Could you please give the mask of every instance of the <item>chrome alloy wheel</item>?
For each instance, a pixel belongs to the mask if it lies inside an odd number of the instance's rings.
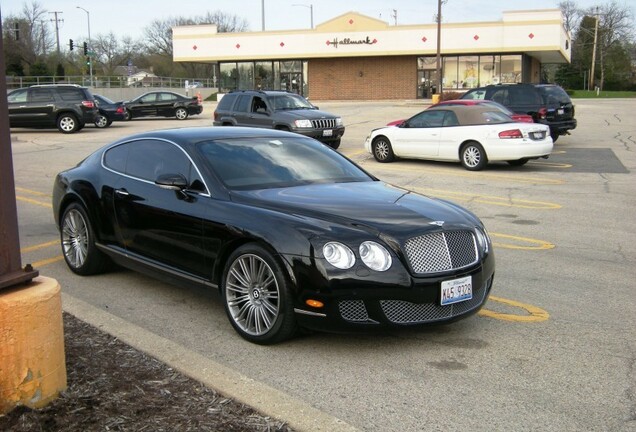
[[[376,142],[375,147],[375,154],[379,160],[386,160],[389,155],[389,147],[388,143],[384,140],[380,140]]]
[[[252,254],[246,254],[238,257],[232,264],[228,272],[225,285],[227,305],[232,319],[241,330],[251,335],[258,336],[266,334],[274,325],[280,313],[280,292],[277,280],[271,267],[259,256]]]
[[[470,167],[475,167],[479,165],[481,158],[481,153],[478,148],[473,146],[469,146],[466,150],[463,155],[465,164]]]
[[[81,267],[85,264],[88,254],[89,236],[88,225],[82,214],[77,209],[73,209],[66,213],[62,226],[62,245],[64,255],[69,265],[77,269]]]

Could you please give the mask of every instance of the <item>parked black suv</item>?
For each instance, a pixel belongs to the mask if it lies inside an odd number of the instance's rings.
[[[336,149],[340,146],[341,139],[345,130],[341,117],[320,110],[306,99],[298,94],[281,91],[234,91],[223,96],[214,113],[214,126],[243,126],[276,129],[290,131],[314,138]]]
[[[72,133],[82,129],[88,123],[93,123],[98,113],[93,96],[88,88],[69,84],[61,84],[57,85],[37,85],[12,91],[7,95],[10,127],[22,127],[45,128],[57,127],[61,133]]]
[[[531,115],[536,123],[542,123],[549,126],[553,142],[561,135],[569,134],[569,131],[575,129],[577,125],[574,106],[569,96],[560,86],[552,84],[501,84],[472,89],[464,94],[460,99],[484,99],[496,101],[517,113]]]

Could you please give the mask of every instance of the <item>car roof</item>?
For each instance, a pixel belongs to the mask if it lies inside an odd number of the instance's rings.
[[[460,125],[478,125],[485,124],[485,118],[482,113],[489,112],[493,112],[493,107],[486,105],[446,105],[448,106],[433,107],[426,111],[451,111],[456,115]]]
[[[246,127],[185,127],[152,131],[131,135],[116,141],[117,143],[147,138],[163,139],[184,145],[192,144],[203,141],[223,139],[248,138],[260,137],[268,139],[279,138],[305,138],[295,133],[271,129],[265,129]]]

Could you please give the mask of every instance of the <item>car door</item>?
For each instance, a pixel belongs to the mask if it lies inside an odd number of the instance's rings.
[[[28,89],[24,88],[9,93],[7,97],[10,126],[21,126],[28,123]]]
[[[176,95],[171,93],[157,93],[156,107],[158,116],[170,117],[175,115],[175,104],[177,103],[178,99]]]
[[[236,126],[253,126],[250,124],[250,120],[252,101],[252,95],[240,95],[236,103],[235,103],[233,115],[236,122]]]
[[[150,93],[143,96],[137,100],[137,102],[127,109],[132,111],[133,117],[156,116],[157,114],[156,102],[157,94],[155,93]]]
[[[43,88],[33,87],[26,90],[27,102],[9,103],[10,120],[12,125],[33,126],[46,126],[55,124],[55,99],[54,90],[47,88]],[[19,98],[23,101],[23,96]]]
[[[392,145],[395,153],[400,156],[407,157],[421,158],[436,157],[439,151],[439,143],[444,117],[444,111],[430,110],[432,111],[425,110],[408,120],[394,131],[392,141]]]
[[[202,211],[199,201],[205,194],[204,190],[193,193],[163,189],[153,182],[162,174],[181,174],[192,184],[196,183],[203,184],[191,161],[181,149],[173,143],[151,139],[143,139],[124,144],[129,146],[126,158],[126,175],[120,177],[113,194],[115,216],[119,235],[128,252],[145,260],[157,262],[183,272],[202,277],[210,276],[206,269],[202,233]]]

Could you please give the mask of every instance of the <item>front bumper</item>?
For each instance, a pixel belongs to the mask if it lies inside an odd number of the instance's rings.
[[[295,129],[291,131],[309,137],[313,138],[324,143],[336,141],[341,139],[344,134],[345,130],[344,126],[331,129]]]
[[[321,277],[313,274],[312,280],[317,282],[311,283],[301,271],[297,276],[299,286],[295,309],[297,322],[302,327],[320,331],[341,332],[360,332],[384,329],[409,327],[456,321],[476,313],[485,303],[492,287],[494,276],[494,256],[491,254],[475,266],[460,272],[429,277],[412,277],[404,268],[397,268],[385,273],[370,274],[362,268],[354,269],[345,275]],[[460,278],[471,275],[472,285],[472,299],[448,305],[441,305],[441,285],[443,281]],[[308,306],[306,300],[317,300],[325,306],[319,308]]]

